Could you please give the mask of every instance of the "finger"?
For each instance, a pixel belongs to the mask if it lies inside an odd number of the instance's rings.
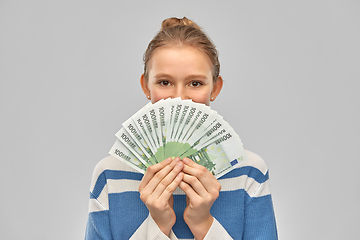
[[[189,175],[194,176],[199,179],[201,183],[205,186],[206,189],[214,184],[218,183],[217,182],[216,178],[210,173],[208,169],[205,168],[205,167],[194,162],[191,159],[187,158],[183,158],[184,165],[183,172],[188,174]]]
[[[179,174],[181,171],[183,167],[183,163],[179,160],[170,172],[158,183],[153,192],[153,195],[156,197],[161,196],[164,192],[172,194],[172,193],[176,188],[178,184],[177,183],[174,189],[173,188],[174,184],[173,183],[175,179]],[[151,186],[152,184],[152,180],[149,184]],[[154,184],[156,184],[156,181],[154,181]],[[181,176],[183,175],[182,173]]]
[[[202,197],[204,197],[208,195],[209,194],[207,190],[203,184],[201,183],[197,177],[188,174],[184,174],[183,181],[184,182],[191,186],[191,187],[192,188],[187,191],[196,192],[196,194]]]
[[[189,201],[189,199],[192,199],[193,200],[199,197],[199,196],[191,186],[187,183],[183,181],[181,181],[179,185],[180,189],[182,189],[185,193],[187,197],[187,201]],[[185,173],[184,175],[183,179],[185,177]],[[188,205],[188,202],[187,203]]]
[[[173,180],[164,190],[158,198],[158,200],[163,201],[168,201],[173,195],[173,193],[182,181],[184,174],[181,172],[179,172]]]
[[[168,165],[172,162],[172,158],[168,157],[170,158],[168,158],[157,164],[153,165],[152,165],[149,167],[147,169],[143,177],[139,186],[139,191],[140,191],[144,188],[157,172],[164,168],[164,167]]]
[[[153,192],[159,184],[173,169],[176,165],[176,164],[180,162],[180,158],[176,158],[170,162],[171,163],[164,166],[164,167],[154,174],[152,174],[152,178],[149,180],[145,186],[141,186],[142,188],[139,187],[139,190],[142,195],[144,193],[145,195],[150,194],[154,193]],[[174,177],[177,175],[176,174],[172,176]]]

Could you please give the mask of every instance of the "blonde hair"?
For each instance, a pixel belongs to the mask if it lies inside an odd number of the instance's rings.
[[[186,45],[198,48],[208,56],[210,60],[213,65],[213,81],[215,82],[219,76],[220,70],[220,64],[218,58],[218,51],[213,43],[197,24],[190,20],[185,17],[181,19],[173,17],[166,19],[162,22],[161,29],[158,33],[152,40],[149,44],[145,52],[143,57],[144,65],[144,75],[146,80],[148,80],[148,64],[153,54],[156,49],[163,46],[176,45]]]

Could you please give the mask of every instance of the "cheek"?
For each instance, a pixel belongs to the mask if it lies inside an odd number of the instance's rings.
[[[166,92],[162,91],[155,91],[157,90],[151,92],[151,101],[152,103],[156,103],[158,101],[162,99],[165,99],[169,97],[169,96]]]
[[[210,99],[210,93],[206,92],[202,92],[204,93],[197,93],[192,95],[191,98],[194,102],[201,103],[205,103],[203,104],[209,105]]]

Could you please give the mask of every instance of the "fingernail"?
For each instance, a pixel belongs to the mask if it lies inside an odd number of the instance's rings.
[[[182,160],[186,165],[189,161],[189,159],[187,158],[183,158]]]
[[[174,160],[175,162],[179,162],[181,159],[179,157],[175,157]]]

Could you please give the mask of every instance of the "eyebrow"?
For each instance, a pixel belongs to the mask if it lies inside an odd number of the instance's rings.
[[[199,79],[203,80],[208,78],[205,75],[201,74],[192,74],[188,76],[184,79],[186,80],[193,79]],[[167,78],[172,79],[173,77],[171,75],[163,73],[160,73],[154,76],[157,79],[163,78]]]
[[[194,75],[190,75],[186,77],[186,80],[193,79],[199,79],[204,80],[208,78],[204,75],[200,74],[192,74]]]
[[[154,76],[156,78],[154,79],[167,78],[172,78],[171,75],[166,74],[162,73],[158,74]]]

